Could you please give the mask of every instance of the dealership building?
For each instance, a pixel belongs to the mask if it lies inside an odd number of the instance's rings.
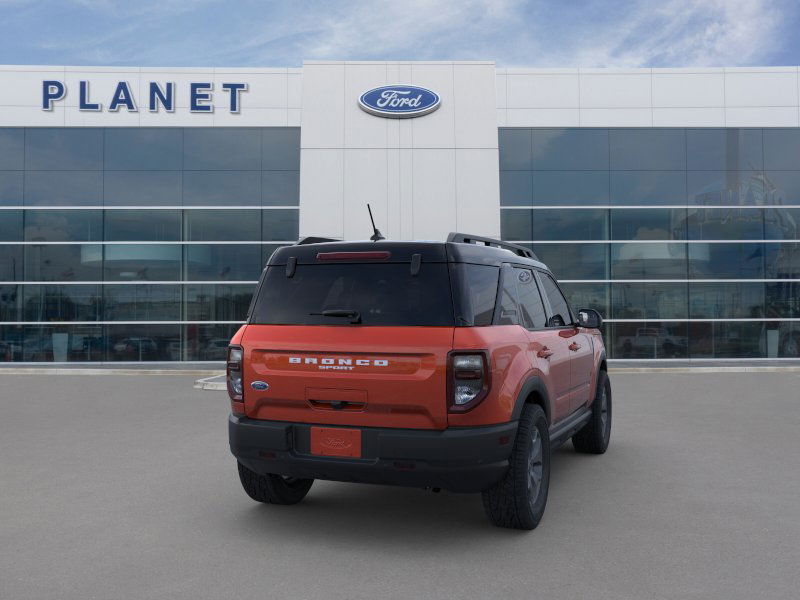
[[[307,236],[365,240],[372,232],[365,204],[370,203],[378,227],[391,240],[444,240],[450,230],[501,238],[529,246],[555,272],[574,307],[594,307],[605,317],[604,330],[610,359],[791,359],[800,357],[800,76],[797,68],[575,69],[497,68],[493,62],[308,62],[301,68],[200,68],[0,66],[0,361],[36,363],[175,361],[222,361],[229,338],[244,319],[256,281],[273,249]]]

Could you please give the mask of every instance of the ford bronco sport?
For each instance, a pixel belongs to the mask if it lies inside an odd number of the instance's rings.
[[[608,447],[611,421],[611,392],[598,312],[590,309],[573,312],[550,272],[529,249],[488,238],[451,233],[446,242],[346,242],[309,238],[275,251],[262,274],[245,324],[234,336],[228,351],[227,377],[231,406],[228,435],[244,489],[255,501],[289,505],[304,499],[314,479],[403,485],[482,494],[485,511],[495,525],[532,530],[541,520],[547,498],[552,450],[570,438],[577,452],[600,454]]]

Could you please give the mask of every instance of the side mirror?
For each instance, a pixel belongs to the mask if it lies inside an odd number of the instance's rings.
[[[599,328],[602,324],[602,318],[598,311],[591,309],[580,309],[578,312],[578,325],[581,327],[594,329]]]

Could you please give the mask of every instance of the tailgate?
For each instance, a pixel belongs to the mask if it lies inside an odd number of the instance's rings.
[[[249,325],[241,341],[245,351],[244,368],[244,403],[247,416],[257,419],[340,425],[430,429],[443,429],[447,427],[446,368],[447,355],[452,347],[453,327],[396,327]],[[265,390],[257,390],[250,386],[253,381],[264,381],[269,387]]]

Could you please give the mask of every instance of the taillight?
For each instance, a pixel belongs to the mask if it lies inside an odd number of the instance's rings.
[[[243,398],[243,378],[242,369],[243,349],[239,346],[229,346],[226,372],[227,376],[227,387],[230,398],[234,401],[241,402]]]
[[[484,351],[457,351],[449,353],[448,370],[448,391],[449,411],[454,412],[464,412],[470,410],[484,399],[488,393],[490,384],[489,377],[488,353]]]

